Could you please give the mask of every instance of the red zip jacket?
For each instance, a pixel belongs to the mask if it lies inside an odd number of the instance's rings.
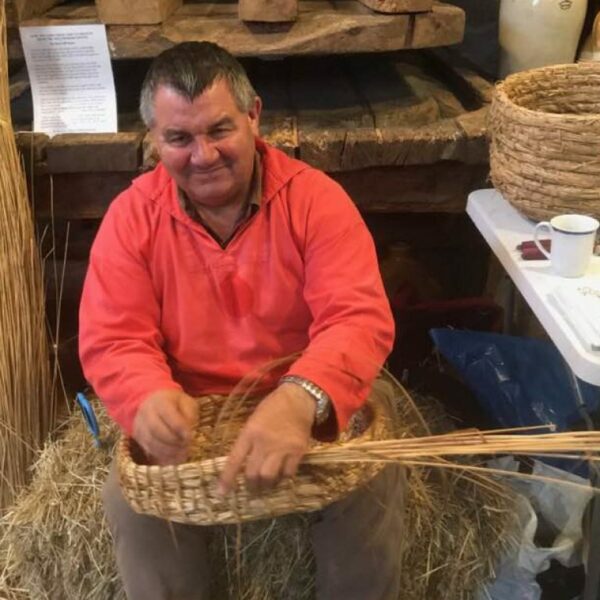
[[[380,277],[373,242],[360,214],[341,187],[321,172],[257,140],[263,167],[261,208],[238,230],[225,249],[180,207],[176,185],[162,165],[134,180],[110,205],[93,245],[80,308],[79,353],[86,377],[106,405],[108,413],[130,435],[136,411],[147,396],[158,389],[184,389],[188,394],[228,393],[241,378],[273,360],[303,351],[298,360],[266,376],[271,385],[285,372],[309,379],[328,393],[333,402],[339,427],[343,428],[353,413],[363,404],[393,342],[393,321]]]

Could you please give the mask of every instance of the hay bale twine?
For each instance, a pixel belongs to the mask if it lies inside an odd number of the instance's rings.
[[[490,156],[491,176],[494,186],[523,214],[535,220],[547,219],[562,213],[580,213],[600,217],[600,63],[591,62],[543,67],[511,75],[497,85],[489,114]]]

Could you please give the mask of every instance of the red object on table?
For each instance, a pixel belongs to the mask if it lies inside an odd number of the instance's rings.
[[[517,248],[521,253],[521,258],[524,260],[547,260],[547,258],[538,248],[533,240],[527,240],[518,245]],[[550,251],[551,247],[551,240],[545,239],[540,241],[541,245],[543,246],[546,251]]]

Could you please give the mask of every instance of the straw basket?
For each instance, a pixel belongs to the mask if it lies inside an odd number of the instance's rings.
[[[522,214],[536,220],[546,219],[558,214],[576,212],[600,217],[600,63],[549,66],[512,75],[497,86],[489,115],[491,177],[494,185]]]
[[[329,466],[301,465],[296,478],[281,481],[274,489],[253,495],[247,490],[242,476],[238,477],[236,491],[223,498],[217,492],[217,482],[225,464],[227,453],[243,424],[256,405],[257,400],[245,400],[242,405],[233,406],[222,396],[199,397],[201,420],[191,452],[191,461],[182,465],[165,467],[145,465],[142,452],[132,439],[121,438],[117,452],[117,460],[121,485],[124,495],[135,511],[179,522],[200,525],[230,524],[275,517],[284,514],[317,510],[343,497],[372,478],[383,467],[382,463],[353,464],[349,466]],[[356,438],[368,440],[385,439],[393,436],[393,420],[386,402],[373,399],[357,416],[346,433],[341,436],[340,442]],[[325,447],[331,444],[315,444],[315,448]]]

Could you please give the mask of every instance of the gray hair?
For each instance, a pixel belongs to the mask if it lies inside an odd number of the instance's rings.
[[[219,79],[223,80],[228,84],[230,91],[239,110],[245,112],[252,108],[256,94],[242,65],[227,51],[214,43],[206,42],[184,42],[159,54],[153,61],[142,85],[140,97],[140,114],[146,126],[150,129],[154,123],[154,95],[160,86],[169,87],[192,101]]]

